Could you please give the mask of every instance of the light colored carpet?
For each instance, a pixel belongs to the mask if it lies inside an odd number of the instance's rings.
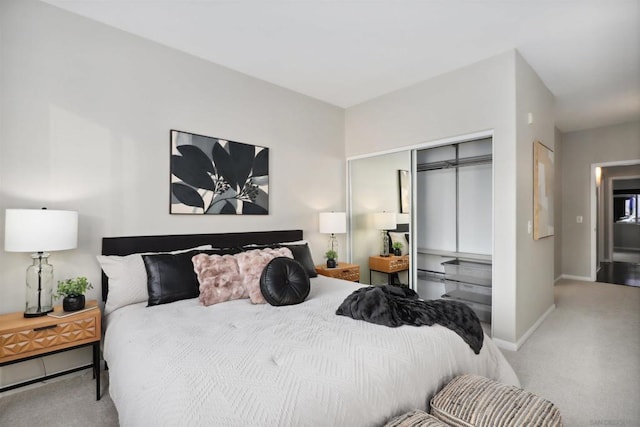
[[[595,426],[640,426],[640,288],[619,285],[563,280],[555,286],[555,309],[518,352],[502,351],[520,377],[522,387],[552,401],[559,407],[566,427]]]
[[[40,386],[13,393],[9,392],[0,397],[0,426],[15,427],[31,427],[39,425],[50,427],[86,427],[90,426],[115,427],[119,425],[117,412],[108,393],[108,374],[103,372],[101,387],[103,391],[100,402],[95,400],[96,389],[91,370],[87,370],[63,379],[57,379]]]
[[[640,288],[616,285],[563,280],[555,286],[556,308],[518,352],[502,351],[516,371],[524,388],[556,403],[560,409],[566,427],[599,426],[640,426],[640,332]],[[0,426],[31,426],[35,425],[60,426],[118,426],[117,413],[108,394],[108,373],[103,373],[103,398],[95,402],[95,386],[89,370],[81,375],[0,398]]]

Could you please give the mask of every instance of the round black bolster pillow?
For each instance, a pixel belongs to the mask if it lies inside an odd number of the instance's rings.
[[[260,289],[266,301],[273,306],[278,306],[298,304],[304,302],[310,291],[310,280],[308,274],[303,266],[297,261],[293,259],[285,257],[277,257],[270,261],[263,270],[260,280]]]

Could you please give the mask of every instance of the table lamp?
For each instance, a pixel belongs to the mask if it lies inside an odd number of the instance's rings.
[[[346,233],[346,212],[323,212],[319,214],[319,232],[325,234],[330,234],[329,243],[329,249],[337,253],[338,249],[338,243],[335,234],[341,234]]]
[[[396,214],[396,226],[399,224],[409,224],[410,222],[410,214],[406,213],[400,213]]]
[[[382,212],[378,213],[375,213],[373,219],[374,227],[382,232],[382,249],[380,255],[385,257],[389,256],[389,237],[387,231],[395,229],[397,227],[396,220],[396,213],[392,212]]]
[[[53,266],[48,263],[49,251],[67,250],[77,248],[77,231],[78,213],[73,211],[52,210],[44,209],[7,209],[5,216],[5,252],[32,252],[33,263],[27,268],[26,285],[26,299],[24,317],[36,317],[45,315],[53,310],[52,302],[53,282]]]

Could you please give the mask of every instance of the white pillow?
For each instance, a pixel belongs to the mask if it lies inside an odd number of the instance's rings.
[[[302,245],[307,244],[308,246],[309,242],[306,240],[297,240],[299,241],[283,242],[274,243],[260,244],[249,244],[242,246],[246,248],[255,247],[262,247],[266,245]]]
[[[108,296],[103,313],[107,315],[119,308],[136,303],[148,301],[147,279],[147,275],[142,255],[147,254],[155,254],[158,252],[148,252],[146,253],[138,253],[125,256],[118,256],[112,255],[108,256],[102,255],[97,256],[97,259],[100,264],[102,269],[108,278]],[[173,254],[182,253],[194,250],[212,249],[212,245],[203,245],[197,247],[169,252]]]
[[[299,241],[283,242],[277,243],[273,243],[273,245],[304,245],[306,244],[309,249],[309,255],[310,253],[312,260],[313,258],[313,254],[311,250],[311,246],[307,240],[297,240]],[[261,247],[270,244],[248,244],[243,246],[244,248],[257,247]]]
[[[407,255],[409,252],[409,244],[408,240],[406,236],[409,232],[388,232],[389,235],[392,243],[392,245],[397,242],[399,242],[403,245],[401,249],[401,255]]]

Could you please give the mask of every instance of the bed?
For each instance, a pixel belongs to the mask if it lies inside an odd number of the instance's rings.
[[[380,426],[394,416],[416,408],[425,409],[431,397],[455,376],[466,373],[477,374],[513,385],[519,385],[516,375],[492,341],[487,336],[478,355],[455,333],[443,326],[390,328],[336,315],[335,310],[347,296],[362,285],[318,275],[311,279],[311,291],[302,304],[278,307],[267,304],[252,304],[246,298],[207,306],[201,305],[197,297],[149,307],[144,301],[126,305],[111,311],[105,318],[104,358],[109,367],[110,395],[117,409],[121,426],[157,425],[276,426]],[[103,238],[103,255],[123,255],[184,249],[205,244],[224,247],[296,241],[303,238],[300,230],[273,232]],[[103,277],[104,297],[108,300],[108,281]]]

